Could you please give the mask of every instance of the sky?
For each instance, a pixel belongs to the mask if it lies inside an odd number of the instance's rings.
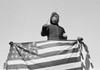
[[[0,0],[0,57],[0,70],[3,70],[3,63],[6,61],[7,57],[10,47],[9,43],[10,41],[17,42],[31,42],[43,40],[46,40],[46,37],[42,37],[40,34],[42,25],[46,24],[47,23],[49,24],[49,22],[46,22],[49,20],[52,12],[56,11],[60,16],[60,20],[59,25],[63,27],[65,30],[67,34],[69,40],[75,40],[78,38],[76,37],[81,37],[85,40],[82,41],[88,46],[90,52],[91,58],[91,60],[94,65],[94,70],[100,70],[100,50],[99,52],[100,46],[100,25],[100,0]]]

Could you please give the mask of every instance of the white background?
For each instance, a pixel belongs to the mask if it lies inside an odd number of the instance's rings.
[[[100,49],[99,51],[100,43],[100,0],[0,0],[0,69],[2,70],[3,68],[3,63],[6,61],[10,46],[9,47],[9,43],[10,41],[17,42],[31,42],[35,41],[46,40],[46,37],[42,37],[40,34],[42,25],[44,25],[50,17],[51,13],[55,11],[60,15],[60,20],[59,25],[61,25],[65,30],[68,36],[68,39],[74,40],[72,39],[77,39],[77,37],[83,37],[84,40],[83,40],[88,46],[90,53],[92,62],[93,62],[95,69],[96,70],[100,70]]]

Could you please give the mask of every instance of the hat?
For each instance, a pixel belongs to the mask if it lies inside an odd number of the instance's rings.
[[[52,12],[51,17],[55,16],[53,15],[58,15],[58,17],[60,16],[56,13],[58,12]]]

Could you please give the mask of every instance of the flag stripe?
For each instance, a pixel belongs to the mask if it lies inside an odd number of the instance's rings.
[[[73,48],[72,50],[68,50],[58,51],[50,52],[42,54],[37,55],[40,56],[35,58],[36,59],[40,59],[41,58],[53,56],[66,54],[70,53],[73,54],[71,53],[76,53],[80,50],[77,48]]]
[[[33,59],[34,60],[34,59],[41,59],[41,58],[52,57],[52,56],[64,55],[65,54],[67,57],[72,54],[74,55],[73,53],[76,53],[75,56],[77,55],[78,51],[79,51],[78,48],[73,48],[71,51],[70,50],[64,50],[64,51],[55,51],[55,52],[49,52],[50,53],[40,54],[36,56],[36,55],[27,54],[29,56],[25,60],[32,60]],[[13,58],[11,56],[9,56],[9,61],[11,60],[11,61],[15,61],[14,64],[16,61],[15,60],[22,60],[22,58],[24,58],[23,55],[17,58],[14,58],[15,56],[13,56]],[[69,52],[70,54],[68,54]],[[67,54],[68,54],[68,55]],[[31,58],[30,58],[31,57]]]
[[[77,67],[79,68],[74,68],[70,69],[72,68],[68,69],[64,69],[67,70],[82,70],[82,67]]]
[[[15,64],[11,65],[7,65],[9,66],[6,68],[11,69],[21,68],[25,68],[29,67],[27,68],[34,69],[42,68],[54,66],[58,65],[65,64],[75,63],[76,61],[76,63],[80,61],[80,57],[74,57],[72,58],[64,59],[58,60],[47,62],[35,64],[30,65],[26,64],[19,64],[13,65]],[[29,66],[27,66],[27,65],[28,65]]]
[[[35,69],[36,70],[67,70],[65,69],[69,70],[79,68],[81,67],[80,62],[73,62],[75,63],[63,64],[55,66],[48,67]]]
[[[51,45],[55,43],[63,43],[61,44],[65,43],[72,44],[70,43],[75,43],[75,40],[74,42],[72,41],[67,42],[69,41],[48,41],[46,42],[39,42],[41,43],[38,42],[36,43],[38,47],[39,46],[46,45],[51,44]]]
[[[75,44],[73,43],[50,43],[52,44],[49,43],[47,44],[46,44],[38,46],[38,50],[39,49],[42,49],[52,47],[59,46],[57,47],[65,45],[66,46],[73,46]],[[36,44],[38,45],[38,43]]]
[[[31,68],[34,69],[47,67],[58,65],[70,63],[76,62],[80,61],[80,58],[78,57],[72,57],[74,58],[65,59],[53,61],[42,63],[37,64],[33,65],[30,65]]]
[[[39,59],[47,57],[49,57],[53,56],[66,54],[71,53],[71,54],[74,53],[78,53],[79,49],[80,48],[74,48],[70,50],[57,51],[51,52],[50,52],[42,54],[38,54],[37,57],[36,55],[26,54],[29,55],[30,58],[30,56],[33,57],[25,60]],[[13,58],[11,59],[11,56],[9,56],[9,60],[17,60],[22,60],[22,56],[20,56],[17,58]],[[14,55],[13,57],[15,57]],[[35,55],[36,57],[34,57]]]
[[[79,54],[79,52],[77,53],[72,53],[74,54],[71,53],[60,55],[53,56],[39,59],[35,59],[26,61],[29,65],[32,64],[39,63],[52,61],[56,60],[65,59],[66,58],[67,59],[68,58],[79,57],[78,53]],[[24,64],[26,63],[22,60],[9,60],[8,63],[9,65],[18,64]]]
[[[9,70],[31,70],[29,69],[20,69],[16,68],[18,69],[6,69]]]
[[[68,50],[73,49],[71,48],[76,48],[77,46],[78,45],[70,46],[62,45],[64,46],[58,46],[46,48],[38,50],[38,54],[41,54],[49,52],[58,51],[62,51],[67,49]],[[49,50],[49,51],[48,52],[48,50]]]

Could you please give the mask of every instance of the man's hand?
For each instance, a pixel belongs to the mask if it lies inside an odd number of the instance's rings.
[[[44,27],[49,25],[51,24],[47,24],[47,23],[43,25]]]
[[[67,34],[65,33],[62,35],[65,37],[67,37]]]

